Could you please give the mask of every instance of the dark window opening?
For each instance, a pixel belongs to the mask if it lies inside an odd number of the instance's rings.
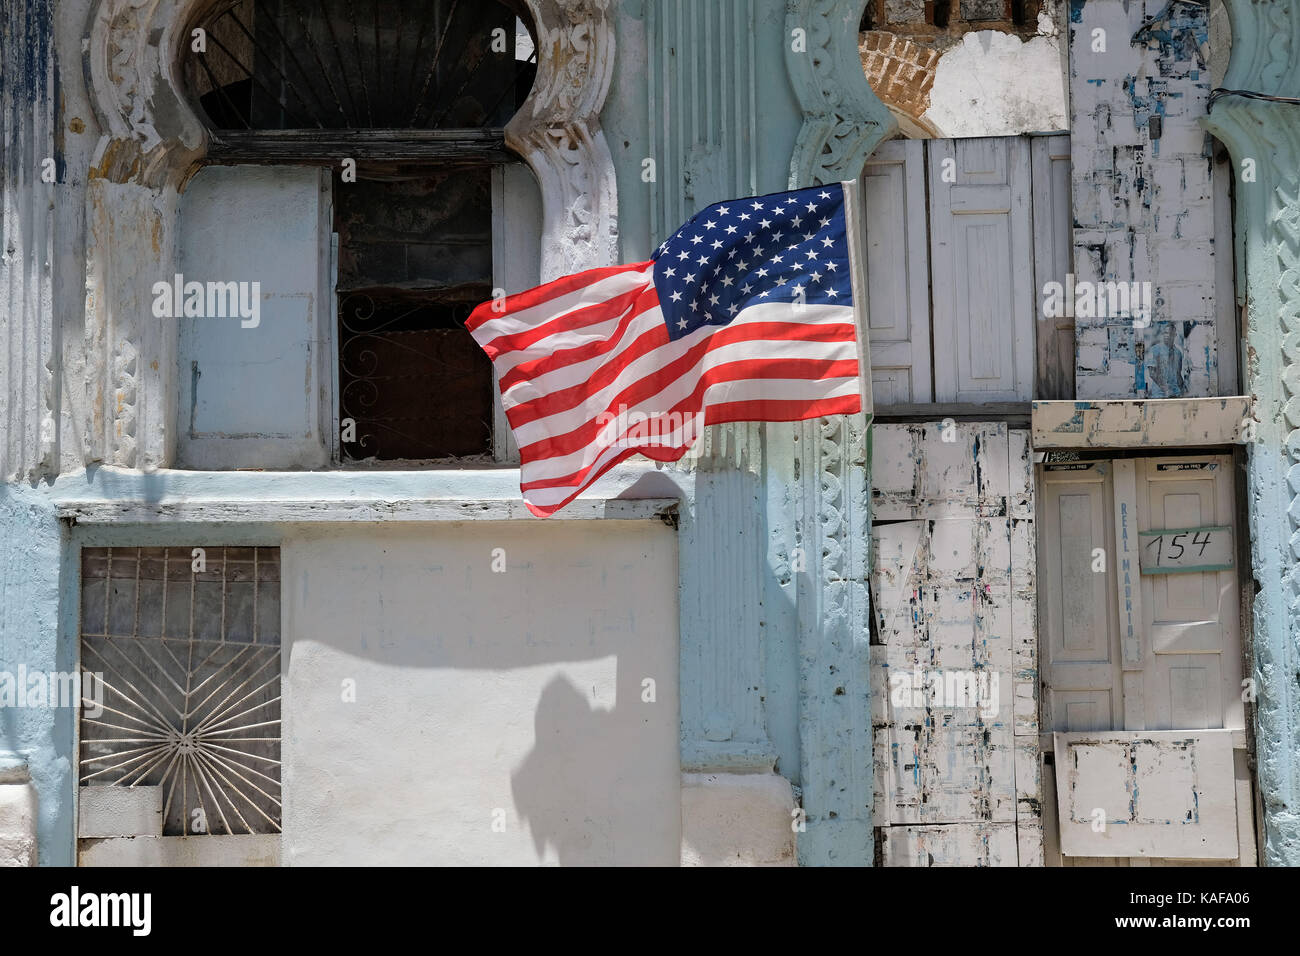
[[[878,0],[868,0],[863,11],[859,26],[859,32],[870,31],[875,29],[875,23],[877,16],[876,6]]]
[[[494,396],[491,363],[463,325],[474,306],[492,297],[491,190],[489,167],[459,167],[417,171],[376,167],[362,170],[356,182],[334,181],[335,229],[339,236],[338,295],[340,456],[343,462],[490,458],[493,441]]]
[[[951,0],[935,0],[930,8],[931,12],[933,25],[939,28],[947,28],[948,26],[951,13]]]
[[[503,127],[527,96],[536,74],[536,55],[532,35],[512,3],[495,0],[319,0],[238,0],[221,4],[192,26],[204,31],[201,50],[189,31],[181,54],[187,80],[212,130],[462,129]]]

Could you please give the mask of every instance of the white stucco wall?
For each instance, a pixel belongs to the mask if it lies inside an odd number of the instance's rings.
[[[529,521],[395,527],[373,524],[309,528],[290,534],[283,546],[284,635],[283,860],[289,864],[677,864],[680,850],[676,533],[659,522],[543,522]],[[643,680],[654,680],[655,702],[643,702]],[[496,548],[504,549],[505,573],[492,571]],[[344,701],[344,680],[355,681],[355,702]]]
[[[1010,135],[1068,129],[1068,87],[1062,25],[1063,10],[1058,4],[1055,17],[1048,12],[1039,13],[1037,34],[1024,41],[1016,35],[989,30],[967,33],[958,44],[943,53],[936,67],[929,108],[922,117],[946,138]]]

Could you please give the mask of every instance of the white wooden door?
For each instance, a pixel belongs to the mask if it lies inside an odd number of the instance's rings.
[[[935,400],[940,403],[1031,401],[1034,375],[1034,273],[1031,249],[1031,189],[1029,140],[1020,136],[929,142],[931,257],[934,339]]]
[[[1046,859],[1062,865],[1176,865],[1218,846],[1221,862],[1252,866],[1255,856],[1249,776],[1243,747],[1244,716],[1231,457],[1207,455],[1048,464],[1041,470],[1040,600],[1044,731],[1056,731],[1055,766],[1044,768]],[[1099,834],[1093,845],[1138,846],[1138,830],[1145,825],[1162,857],[1103,856],[1061,856],[1054,834],[1073,826],[1072,842],[1089,846],[1088,828],[1075,819],[1061,826],[1057,803],[1059,787],[1061,805],[1098,806],[1079,794],[1123,789],[1125,784],[1088,778],[1077,758],[1059,752],[1064,742],[1076,753],[1123,753],[1132,762],[1133,787],[1169,787],[1175,762],[1199,767],[1197,829],[1185,821],[1123,820],[1134,825],[1116,831],[1131,842]]]
[[[924,142],[916,140],[893,140],[879,146],[863,169],[862,188],[866,212],[868,299],[873,401],[876,408],[908,403],[933,402],[930,353],[929,268],[927,227]]]

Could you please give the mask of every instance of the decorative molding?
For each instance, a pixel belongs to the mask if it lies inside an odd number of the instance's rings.
[[[649,152],[660,164],[656,177],[649,183],[650,245],[656,245],[700,209],[712,203],[759,193],[757,141],[758,107],[756,0],[737,0],[733,3],[699,3],[694,0],[660,0],[645,7]]]
[[[186,26],[201,8],[212,4],[212,0],[170,3],[159,0],[98,0],[92,8],[83,46],[83,70],[89,95],[103,134],[92,161],[91,176],[117,182],[133,182],[159,188],[166,184],[178,186],[205,152],[205,128],[189,105],[177,72],[178,62],[174,54]]]
[[[1264,809],[1262,857],[1268,865],[1300,866],[1300,756],[1295,743],[1300,737],[1300,650],[1297,645],[1300,623],[1300,354],[1295,344],[1300,336],[1300,107],[1226,95],[1215,103],[1204,125],[1229,148],[1235,170],[1253,167],[1254,181],[1243,181],[1239,171],[1234,197],[1238,243],[1245,248],[1247,391],[1255,399],[1256,441],[1249,447],[1247,500],[1250,506],[1251,560],[1258,589],[1254,604],[1252,652],[1257,695],[1254,708],[1258,781]],[[1291,96],[1300,85],[1300,14],[1288,0],[1225,0],[1234,37],[1224,87]]]
[[[543,282],[586,269],[618,262],[617,189],[612,157],[598,119],[609,89],[615,58],[615,33],[608,15],[609,0],[526,0],[538,37],[539,68],[530,96],[506,127],[506,145],[524,158],[539,180],[543,202],[543,224],[541,278]]]
[[[866,78],[858,48],[858,27],[867,0],[787,0],[786,34],[783,39],[788,73],[805,118],[792,155],[789,188],[858,178],[865,161],[878,144],[897,132],[897,121],[872,90]],[[802,30],[807,49],[797,52],[794,40],[796,30]]]
[[[798,844],[799,861],[806,865],[871,865],[875,853],[872,820],[873,764],[869,669],[870,417],[861,414],[797,423],[792,435],[799,492],[794,519],[794,540],[808,570],[794,574],[800,667],[799,682],[800,777],[807,827]],[[789,187],[796,188],[859,178],[870,152],[897,130],[897,122],[869,86],[859,54],[857,30],[866,0],[788,0],[784,39],[787,68],[805,119],[791,158]],[[795,30],[803,30],[807,51],[796,51]],[[775,428],[770,439],[785,438]]]

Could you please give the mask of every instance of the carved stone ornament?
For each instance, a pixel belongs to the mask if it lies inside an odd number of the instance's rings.
[[[1255,398],[1255,441],[1249,445],[1248,490],[1252,572],[1258,587],[1253,609],[1254,717],[1259,784],[1264,812],[1263,862],[1269,865],[1300,866],[1300,594],[1300,181],[1300,105],[1266,101],[1228,94],[1216,100],[1204,125],[1230,149],[1237,178],[1234,193],[1236,230],[1245,252],[1246,297],[1246,392]],[[1226,0],[1232,31],[1231,58],[1222,87],[1293,98],[1300,87],[1300,11],[1291,0]]]

